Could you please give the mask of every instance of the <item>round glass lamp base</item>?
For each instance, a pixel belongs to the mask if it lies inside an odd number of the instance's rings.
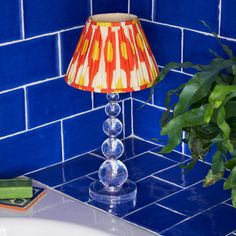
[[[128,179],[119,189],[114,190],[110,189],[111,190],[106,189],[104,185],[98,180],[90,184],[89,193],[90,197],[92,200],[106,204],[120,204],[128,202],[136,202],[137,188],[136,184]]]

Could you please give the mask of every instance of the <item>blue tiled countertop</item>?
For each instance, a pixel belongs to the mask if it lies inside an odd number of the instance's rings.
[[[179,163],[189,161],[190,157],[174,152],[164,156],[157,153],[160,148],[158,146],[135,137],[124,139],[125,153],[121,159],[125,162],[129,172],[129,178],[137,183],[138,191],[136,207],[130,208],[125,205],[121,205],[113,211],[100,204],[91,201],[88,194],[89,186],[97,177],[97,171],[100,165],[103,161],[102,153],[99,149],[67,161],[33,173],[28,176],[32,178],[85,203],[109,212],[124,220],[153,232],[153,234],[170,235],[229,235],[235,235],[233,233],[236,229],[236,211],[231,204],[229,191],[223,191],[223,185],[222,181],[210,187],[206,188],[202,188],[202,182],[210,167],[208,164],[201,162],[197,163],[196,167],[191,171],[185,171],[179,167]]]

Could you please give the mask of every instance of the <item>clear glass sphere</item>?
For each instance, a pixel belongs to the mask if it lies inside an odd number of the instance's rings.
[[[116,189],[118,190],[126,181],[128,177],[128,172],[126,167],[121,161],[114,159],[109,159],[111,160],[107,160],[100,166],[98,176],[99,174],[99,178],[103,185],[111,190],[115,191]]]
[[[103,124],[103,129],[104,133],[108,135],[108,136],[112,136],[115,137],[119,135],[122,131],[122,125],[121,121],[116,118],[112,117],[111,118],[107,118]]]
[[[109,138],[105,140],[102,145],[101,148],[103,155],[107,158],[117,158],[121,157],[124,151],[124,147],[122,142],[119,139],[115,138]]]
[[[109,93],[111,94],[107,94],[106,97],[109,102],[117,102],[119,99],[119,94],[117,93]]]
[[[105,107],[105,114],[106,112],[107,116],[111,116],[115,117],[119,115],[121,111],[121,108],[119,104],[117,103],[108,103]]]

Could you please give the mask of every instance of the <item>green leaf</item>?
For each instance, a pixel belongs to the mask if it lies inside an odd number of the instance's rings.
[[[232,158],[226,162],[224,163],[226,164],[224,164],[226,168],[232,170],[236,165],[236,157],[234,157]]]
[[[182,132],[178,131],[180,132],[172,132],[168,134],[168,143],[165,147],[164,146],[160,152],[161,153],[170,153],[182,140]]]
[[[225,180],[224,184],[224,188],[225,190],[230,189],[236,187],[236,165],[232,170],[229,177]]]
[[[232,202],[233,207],[236,208],[236,188],[233,188],[231,192],[231,196]]]
[[[214,184],[218,181],[223,178],[223,176],[224,172],[221,172],[216,175],[213,175],[212,170],[209,170],[209,171],[203,182],[203,186],[206,187],[207,187]]]
[[[224,162],[223,160],[222,153],[218,151],[216,152],[215,153],[212,160],[212,174],[215,175],[216,175],[223,170],[224,170]]]
[[[214,89],[210,95],[209,98],[209,102],[213,104],[214,108],[218,108],[224,101],[225,97],[229,94],[233,92],[236,92],[236,85],[231,85],[220,84],[216,85]]]
[[[161,135],[166,135],[173,132],[174,131],[180,130],[184,127],[190,127],[200,125],[204,123],[204,112],[206,108],[206,104],[202,106],[191,110],[186,112],[185,113],[174,118],[167,124],[163,127],[161,131]]]
[[[204,97],[208,95],[210,89],[212,84],[215,80],[218,75],[220,71],[228,67],[231,67],[235,62],[231,60],[222,60],[218,62],[216,63],[218,64],[214,64],[212,69],[208,71],[206,71],[200,72],[194,75],[186,84],[179,97],[179,101],[176,105],[175,109],[174,110],[174,116],[181,114],[187,110],[190,106],[192,104],[200,100]]]
[[[226,139],[228,139],[230,134],[230,127],[225,120],[225,110],[223,106],[221,106],[218,111],[217,118],[217,124],[220,129],[221,129],[223,133],[223,137]]]

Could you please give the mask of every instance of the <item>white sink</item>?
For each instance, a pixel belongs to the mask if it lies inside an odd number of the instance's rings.
[[[0,218],[0,236],[57,236],[109,236],[113,235],[99,230],[87,227],[82,225],[57,221],[40,219],[20,218]]]

